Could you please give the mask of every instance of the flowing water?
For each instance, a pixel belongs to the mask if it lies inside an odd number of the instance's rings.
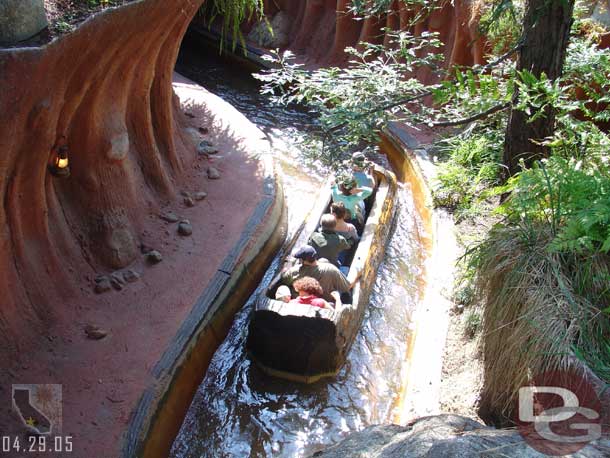
[[[171,456],[175,458],[214,457],[306,457],[329,444],[335,443],[347,434],[373,424],[391,422],[397,412],[405,370],[411,311],[420,298],[423,255],[423,247],[420,237],[422,227],[409,187],[400,187],[395,222],[384,260],[379,269],[370,304],[344,367],[336,377],[305,385],[274,379],[261,373],[249,359],[244,351],[252,302],[248,302],[237,315],[227,338],[217,351],[193,401],[172,449]],[[271,142],[282,170],[285,194],[289,212],[289,237],[300,224],[302,216],[322,183],[325,170],[308,162],[294,145],[311,127],[313,118],[301,110],[272,107],[258,92],[258,86],[247,71],[225,62],[215,54],[183,45],[176,71],[194,80],[229,102],[265,132]],[[268,273],[263,284],[271,279]]]

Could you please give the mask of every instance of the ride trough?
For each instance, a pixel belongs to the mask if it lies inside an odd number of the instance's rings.
[[[376,277],[377,269],[384,256],[385,249],[392,225],[397,184],[395,174],[375,164],[373,173],[375,184],[373,193],[366,201],[367,212],[365,223],[359,243],[350,249],[348,280],[353,280],[360,271],[360,277],[352,290],[350,303],[344,303],[333,311],[305,304],[296,304],[275,300],[275,292],[281,284],[281,272],[294,266],[298,261],[287,253],[279,264],[277,273],[267,289],[260,293],[256,299],[250,323],[246,347],[251,358],[267,375],[305,383],[313,383],[325,377],[332,377],[338,373],[345,361],[362,321]],[[330,211],[331,190],[330,181],[324,188],[326,192],[321,193],[305,221],[290,242],[290,247],[306,245],[312,233],[318,229],[321,216]]]

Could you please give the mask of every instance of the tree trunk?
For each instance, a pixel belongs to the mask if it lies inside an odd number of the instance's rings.
[[[517,70],[526,70],[538,77],[544,72],[550,80],[554,80],[561,76],[572,19],[574,0],[527,0],[523,28],[523,41],[517,64]],[[513,109],[510,113],[504,145],[504,163],[507,168],[507,175],[512,175],[520,170],[519,162],[522,158],[526,166],[530,166],[533,162],[548,156],[549,152],[548,148],[536,143],[552,135],[554,131],[555,119],[555,113],[550,108],[546,112],[546,116],[540,118],[533,122],[528,122],[528,117],[524,112]],[[515,91],[514,101],[518,99],[518,91]]]

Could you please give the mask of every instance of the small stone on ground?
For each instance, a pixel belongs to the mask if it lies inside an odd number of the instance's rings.
[[[220,177],[220,172],[214,167],[209,167],[207,171],[207,175],[209,179],[219,179]]]
[[[179,224],[178,228],[178,232],[179,234],[184,236],[188,236],[192,235],[192,226],[189,220],[182,220]]]
[[[95,293],[100,294],[108,291],[112,289],[112,287],[111,282],[109,278],[105,276],[100,277],[98,276],[95,280],[95,285],[94,289]]]
[[[129,269],[124,272],[123,273],[123,278],[126,282],[131,283],[135,282],[136,281],[140,278],[140,275],[135,271],[131,269]]]
[[[198,154],[203,155],[211,155],[219,153],[218,149],[211,142],[207,140],[202,140],[197,148]]]
[[[178,216],[173,213],[174,212],[169,211],[160,215],[160,218],[168,222],[173,223],[178,222],[179,219]]]
[[[162,261],[164,259],[163,258],[160,252],[156,250],[152,250],[147,253],[146,254],[146,258],[148,262],[152,264],[156,264]]]
[[[100,340],[107,336],[109,332],[94,325],[87,325],[84,330],[87,337],[92,340]]]

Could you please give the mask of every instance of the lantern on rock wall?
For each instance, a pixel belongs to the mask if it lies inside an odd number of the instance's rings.
[[[51,174],[56,177],[68,177],[70,174],[69,162],[68,153],[68,147],[64,145],[53,148],[51,155],[49,160],[48,169]]]

